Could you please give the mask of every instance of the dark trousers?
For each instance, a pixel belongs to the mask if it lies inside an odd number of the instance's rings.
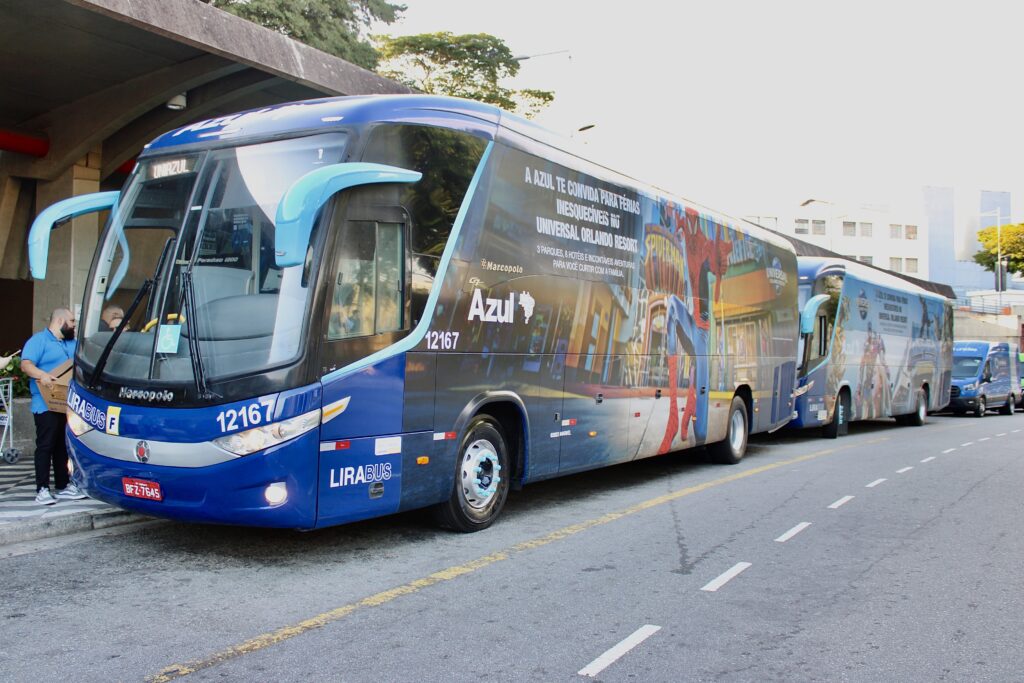
[[[33,414],[36,428],[35,475],[36,490],[43,488],[49,488],[51,463],[53,468],[56,487],[59,490],[66,488],[69,482],[68,459],[65,437],[66,414],[48,411]]]

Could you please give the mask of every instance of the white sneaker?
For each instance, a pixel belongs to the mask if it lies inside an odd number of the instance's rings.
[[[57,492],[56,497],[57,500],[79,500],[87,498],[87,495],[83,492],[73,483],[69,483],[67,487]]]
[[[35,503],[46,506],[55,504],[57,500],[51,493],[49,489],[40,487],[35,498]]]

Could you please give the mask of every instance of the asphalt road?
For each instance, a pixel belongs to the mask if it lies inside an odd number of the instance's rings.
[[[693,681],[697,680],[1024,681],[1024,651],[1019,634],[1024,602],[1020,570],[1024,556],[1024,415],[934,418],[923,428],[897,427],[891,421],[853,424],[850,436],[832,442],[809,434],[756,437],[740,466],[709,465],[696,450],[532,485],[512,496],[500,522],[482,534],[462,535],[436,530],[420,512],[307,534],[158,522],[1,550],[3,645],[0,649],[0,680],[184,680],[419,681],[520,680]]]

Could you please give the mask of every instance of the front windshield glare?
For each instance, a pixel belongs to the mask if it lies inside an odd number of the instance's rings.
[[[148,279],[153,284],[131,314],[103,369],[106,377],[190,382],[194,377],[190,347],[198,348],[207,379],[256,373],[294,360],[299,354],[310,293],[312,257],[304,265],[277,268],[274,255],[276,211],[284,193],[297,178],[322,166],[341,162],[347,135],[341,132],[142,161],[125,191],[121,203],[107,231],[94,268],[82,328],[81,359],[94,366],[111,337],[118,313],[125,314]],[[187,273],[191,273],[195,321],[189,316]],[[311,257],[318,237],[315,230],[310,243]]]

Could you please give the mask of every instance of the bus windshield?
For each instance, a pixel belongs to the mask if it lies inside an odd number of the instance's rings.
[[[979,368],[982,363],[982,358],[978,357],[957,357],[953,359],[952,377],[955,379],[971,379],[977,376]]]
[[[312,234],[305,264],[280,269],[275,262],[275,222],[277,207],[286,189],[301,176],[321,166],[341,162],[347,139],[345,132],[333,133],[143,160],[134,173],[101,242],[91,274],[82,315],[79,354],[87,378],[109,345],[101,370],[104,378],[124,381],[157,380],[166,383],[191,382],[198,374],[191,349],[197,349],[203,374],[212,380],[261,372],[297,359],[302,347],[304,322],[310,299],[317,230]],[[121,334],[111,343],[120,316],[126,318]]]

